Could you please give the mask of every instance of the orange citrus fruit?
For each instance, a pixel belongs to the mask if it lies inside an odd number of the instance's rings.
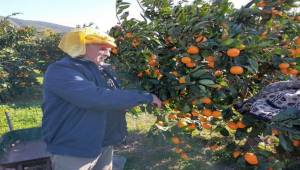
[[[196,67],[196,63],[192,62],[189,63],[188,64],[187,62],[186,67],[191,68],[192,68]]]
[[[177,115],[175,114],[169,114],[168,117],[168,119],[173,120],[177,118]]]
[[[294,140],[293,139],[292,144],[294,147],[299,147],[300,145],[300,140]]]
[[[237,127],[242,129],[243,128],[247,127],[246,126],[242,121],[238,121],[237,123]]]
[[[177,126],[180,128],[186,127],[188,125],[186,121],[184,120],[180,120],[177,122]]]
[[[207,122],[207,118],[203,116],[202,116],[197,119],[201,122]]]
[[[179,83],[182,84],[186,83],[185,77],[180,77],[179,79]]]
[[[239,75],[243,74],[244,70],[243,67],[239,66],[232,66],[230,69],[230,73],[234,75]]]
[[[212,112],[210,109],[203,109],[202,112],[203,115],[208,117],[211,116]]]
[[[300,46],[300,36],[296,38],[295,43],[296,45]]]
[[[281,69],[286,69],[290,67],[291,66],[287,63],[281,63],[277,66]]]
[[[227,125],[230,129],[235,130],[238,128],[237,124],[231,121],[230,120],[227,124]]]
[[[221,111],[214,111],[213,110],[212,115],[214,118],[218,118],[222,116],[222,115]]]
[[[205,57],[205,60],[209,62],[214,62],[215,60],[216,59],[212,56],[209,56]]]
[[[299,72],[297,69],[292,69],[288,71],[288,74],[296,76]]]
[[[133,36],[131,32],[127,32],[125,35],[126,38],[132,38]]]
[[[188,155],[184,152],[181,152],[180,155],[181,158],[185,160],[188,160],[189,159]]]
[[[227,55],[232,58],[234,58],[240,55],[240,49],[236,48],[231,48],[227,50]]]
[[[211,129],[212,127],[213,126],[209,123],[204,122],[203,124],[202,122],[202,127],[205,129]]]
[[[192,116],[197,117],[198,117],[199,113],[193,110],[192,112]]]
[[[254,153],[248,152],[246,154],[245,152],[244,159],[247,160],[245,161],[251,165],[257,165],[259,163],[257,157]]]
[[[192,59],[189,57],[182,57],[181,60],[182,63],[187,64],[192,62]]]
[[[212,102],[212,100],[208,97],[204,97],[201,99],[202,103],[207,104],[211,104]]]
[[[192,123],[193,124],[188,125],[188,129],[192,130],[196,129],[196,124]]]
[[[202,35],[199,35],[197,36],[195,41],[198,43],[204,42],[208,40],[207,39],[206,37]]]
[[[181,140],[177,137],[175,136],[171,138],[173,144],[180,144],[181,142]]]
[[[239,151],[233,151],[232,154],[233,157],[236,158],[240,156],[241,154],[241,152]]]
[[[188,53],[194,55],[198,54],[200,50],[197,46],[192,45],[188,47],[187,52]]]
[[[179,154],[180,153],[183,151],[181,148],[177,147],[175,148],[175,152]]]
[[[259,7],[265,7],[267,4],[267,2],[263,1],[261,1],[257,3],[256,6]]]

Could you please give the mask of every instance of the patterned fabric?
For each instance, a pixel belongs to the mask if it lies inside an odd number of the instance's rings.
[[[236,109],[240,112],[246,114],[246,113],[251,114],[264,119],[270,120],[274,116],[284,110],[288,108],[295,108],[300,111],[300,80],[293,80],[291,81],[284,81],[273,83],[265,87],[259,94],[248,100],[243,102],[236,105]]]

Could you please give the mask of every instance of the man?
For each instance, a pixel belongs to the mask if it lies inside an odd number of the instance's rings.
[[[161,102],[155,95],[136,90],[126,90],[120,89],[117,80],[109,68],[109,65],[105,64],[104,60],[110,56],[110,49],[116,46],[114,39],[105,34],[102,34],[91,28],[77,28],[64,35],[58,47],[69,55],[50,65],[47,70],[44,77],[43,119],[42,126],[43,138],[47,145],[47,150],[53,154],[52,161],[54,170],[88,170],[112,169],[112,160],[113,150],[112,146],[121,143],[124,139],[126,135],[126,128],[125,111],[140,104],[152,104],[161,107]]]

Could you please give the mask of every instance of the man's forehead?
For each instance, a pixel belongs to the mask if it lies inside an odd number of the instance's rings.
[[[101,48],[112,48],[111,45],[105,44],[99,44],[95,43],[93,44],[87,44],[90,45],[95,46]]]

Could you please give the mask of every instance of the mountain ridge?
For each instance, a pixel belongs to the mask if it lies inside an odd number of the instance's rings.
[[[62,33],[70,31],[73,27],[66,26],[54,23],[42,21],[31,20],[27,20],[15,18],[9,17],[8,20],[9,21],[14,25],[19,28],[23,27],[27,27],[27,26],[36,28],[38,31],[42,31],[46,29],[50,29],[58,33]],[[0,16],[0,20],[4,19],[4,17]]]

